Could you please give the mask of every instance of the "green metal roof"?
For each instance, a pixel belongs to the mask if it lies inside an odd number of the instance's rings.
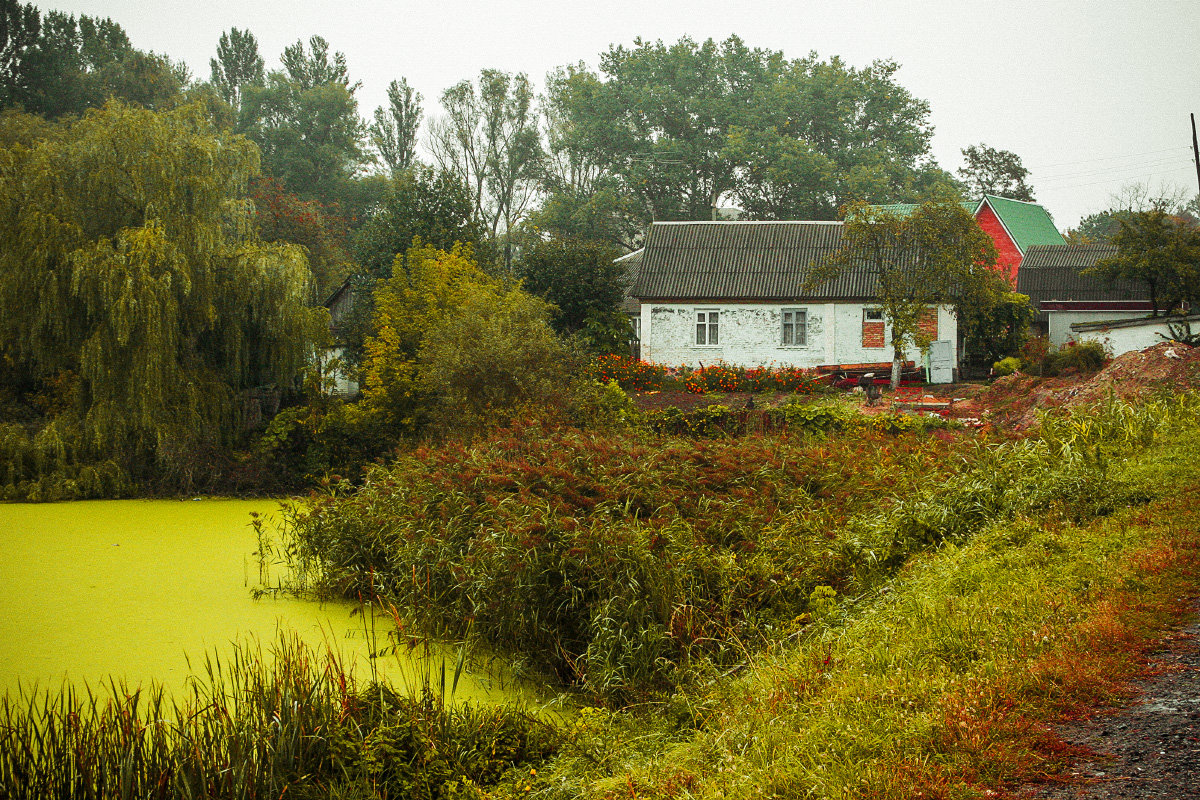
[[[911,203],[898,203],[896,204],[885,204],[872,206],[873,208],[902,217],[906,217],[913,213],[913,211],[919,207],[919,204]],[[974,215],[978,209],[981,201],[974,200],[972,201],[963,201],[959,203],[968,213]]]
[[[992,195],[984,195],[983,200],[990,205],[1023,254],[1033,245],[1066,245],[1066,241],[1056,228],[1048,212],[1039,204],[1015,200]]]

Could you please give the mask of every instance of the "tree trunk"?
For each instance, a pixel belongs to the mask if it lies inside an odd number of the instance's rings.
[[[894,346],[894,352],[891,372],[890,387],[894,392],[899,385],[904,357],[904,353],[898,346]]]

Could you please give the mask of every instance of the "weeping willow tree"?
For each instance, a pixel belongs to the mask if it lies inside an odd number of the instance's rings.
[[[50,419],[33,440],[35,459],[43,471],[56,461],[113,461],[136,478],[165,469],[167,459],[202,447],[225,446],[237,436],[244,394],[256,386],[290,384],[328,323],[324,310],[306,308],[310,275],[302,250],[292,245],[264,244],[256,238],[246,184],[259,168],[258,149],[244,138],[214,131],[199,107],[184,107],[162,114],[112,101],[46,137],[0,148],[0,332],[5,384],[54,396],[45,404]]]

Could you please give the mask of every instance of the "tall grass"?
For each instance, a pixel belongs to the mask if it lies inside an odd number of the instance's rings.
[[[63,689],[0,699],[0,796],[7,798],[277,798],[281,797],[432,798],[475,796],[474,788],[522,778],[552,754],[558,744],[552,728],[517,708],[481,708],[447,703],[430,683],[417,698],[404,697],[381,683],[359,685],[334,653],[315,654],[293,639],[283,638],[270,655],[249,646],[234,650],[228,660],[209,655],[183,698],[170,699],[157,687],[144,690],[114,682],[102,691]]]
[[[293,516],[287,530],[296,567],[324,591],[349,596],[380,594],[428,633],[464,636],[468,624],[486,643],[619,702],[677,685],[695,660],[731,665],[806,609],[812,588],[846,574],[846,562],[828,558],[828,543],[854,514],[948,478],[973,447],[961,436],[897,439],[871,434],[854,441],[808,441],[770,436],[716,442],[530,429],[513,430],[478,444],[420,451],[373,475],[358,492],[323,499]]]

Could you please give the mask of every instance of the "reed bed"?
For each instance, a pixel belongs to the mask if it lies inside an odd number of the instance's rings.
[[[383,683],[360,685],[334,652],[315,653],[293,638],[283,637],[268,654],[250,645],[235,649],[229,659],[208,655],[182,698],[169,698],[159,686],[143,689],[114,682],[100,690],[64,686],[61,691],[32,692],[0,700],[0,797],[15,800],[26,798],[231,798],[448,798],[478,795],[477,788],[521,780],[557,749],[555,729],[521,709],[453,704],[431,679],[417,697],[401,696]]]

